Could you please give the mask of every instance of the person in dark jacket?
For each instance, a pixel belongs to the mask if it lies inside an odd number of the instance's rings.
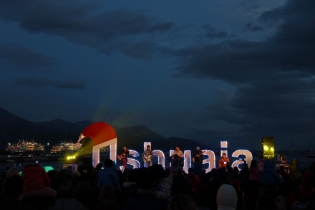
[[[174,196],[172,200],[169,205],[168,209],[171,210],[196,210],[198,209],[194,200],[189,196],[185,194],[179,194],[175,196]]]
[[[112,163],[113,161],[109,159],[106,159],[104,162],[104,167],[106,167],[98,172],[98,177],[97,188],[100,190],[105,186],[109,187],[114,188],[119,186],[119,181],[117,173],[112,169]]]
[[[92,192],[90,184],[86,181],[81,181],[83,182],[79,182],[75,190],[75,192],[76,200],[82,204],[85,207],[91,210],[92,210],[96,209],[96,205],[92,200]]]
[[[266,194],[261,197],[260,197],[255,206],[255,210],[278,210],[277,208],[277,204],[275,200],[274,200],[272,196]]]
[[[75,189],[73,185],[69,183],[66,182],[59,185],[57,191],[57,199],[54,206],[51,208],[49,209],[54,210],[68,209],[79,210],[89,210],[86,208],[79,202],[75,199]]]
[[[273,187],[277,186],[280,182],[280,178],[273,165],[271,161],[269,160],[264,160],[264,168],[261,174],[261,177],[262,183],[264,187]]]
[[[153,185],[152,181],[150,177],[150,173],[148,168],[140,168],[135,170],[137,170],[136,182],[138,187],[139,187],[138,192],[139,192],[138,196],[134,197],[130,197],[125,206],[124,207],[125,210],[136,210],[140,209],[147,210],[166,210],[168,205],[168,201],[164,199],[156,199],[154,195],[150,193],[150,189]]]
[[[179,166],[180,168],[180,158],[176,153],[175,155],[169,158],[169,160],[171,163],[170,171],[172,175],[173,174],[177,173],[178,169]]]
[[[21,202],[22,198],[23,190],[23,181],[21,177],[19,176],[12,176],[7,178],[6,182],[4,184],[4,193],[6,198],[5,202],[1,203],[0,204],[0,209],[3,210],[22,210],[20,209],[27,210],[35,210],[36,208],[31,206],[25,205]]]
[[[188,173],[189,171],[188,175],[188,179],[189,177],[190,184],[195,193],[198,195],[200,194],[201,189],[202,185],[201,187],[201,181],[199,177],[195,174],[193,169],[191,168],[189,168]]]
[[[203,159],[203,155],[204,151],[201,151],[200,147],[198,146],[197,146],[195,151],[193,155],[193,162],[196,163],[202,163]]]
[[[311,171],[307,171],[303,176],[301,185],[296,190],[296,191],[291,192],[287,197],[286,203],[289,209],[296,209],[300,209],[297,207],[301,204],[299,203],[306,204],[306,202],[308,202],[310,197],[313,196],[315,199],[315,177],[313,172]],[[293,204],[295,203],[295,207],[293,208]]]

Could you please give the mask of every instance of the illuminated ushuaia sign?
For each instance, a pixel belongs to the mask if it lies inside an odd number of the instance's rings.
[[[85,137],[89,137],[92,141],[92,163],[95,167],[100,161],[100,149],[109,145],[110,149],[110,158],[116,162],[117,156],[117,136],[115,130],[109,125],[103,122],[97,122],[90,125],[86,128],[83,131],[80,135],[76,146],[78,149],[81,145],[81,140]],[[252,154],[249,150],[243,149],[238,149],[233,152],[232,155],[233,158],[238,158],[231,165],[233,168],[236,167],[240,168],[239,165],[243,164],[243,160],[238,159],[240,156],[244,156],[244,160],[250,165],[252,158]],[[207,165],[206,172],[208,172],[214,168],[216,168],[216,162],[217,164],[215,153],[211,150],[202,150],[205,157],[202,163]],[[127,164],[131,165],[135,168],[142,167],[139,161],[135,159],[135,158],[140,156],[138,152],[134,150],[129,149],[130,154],[132,154],[134,158],[128,158]],[[165,154],[160,150],[152,150],[153,158],[157,158],[157,162],[165,168]],[[188,172],[188,170],[191,166],[191,150],[184,150],[184,157],[183,166],[185,171]],[[221,149],[220,154],[224,153],[228,156],[228,141],[221,141],[220,143]],[[144,150],[146,150],[148,144],[151,146],[151,142],[144,142]],[[174,150],[170,150],[168,158],[172,154]]]
[[[233,152],[231,156],[236,159],[231,165],[233,168],[236,167],[240,168],[239,165],[243,164],[243,160],[239,158],[240,156],[244,157],[244,159],[249,165],[249,167],[252,159],[253,159],[252,154],[249,150],[245,149],[238,149]],[[207,164],[207,168],[205,168],[206,172],[210,172],[213,168],[217,168],[216,167],[217,162],[215,153],[211,150],[202,150],[204,155],[203,164]],[[127,164],[133,166],[133,168],[140,168],[142,164],[137,160],[135,158],[140,156],[138,152],[135,150],[129,149],[130,155],[131,153],[134,158],[128,158],[128,160]],[[164,152],[161,150],[154,150],[152,151],[153,155],[153,158],[157,158],[157,163],[163,166],[164,168],[166,165],[166,160]],[[188,173],[188,169],[192,166],[191,161],[192,161],[191,157],[192,153],[191,150],[185,150],[183,151],[184,155],[184,161],[183,169]],[[226,141],[221,141],[220,143],[221,147],[220,154],[225,153],[228,157],[228,142]],[[116,151],[117,147],[116,144],[114,145],[110,145],[110,157],[112,157],[111,153],[112,154],[117,154]],[[144,142],[144,150],[146,150],[148,144],[151,146],[151,142]],[[174,150],[170,150],[169,152],[169,156],[167,156],[168,158],[172,154]],[[116,162],[116,157],[114,161]],[[170,163],[167,162],[169,165]]]

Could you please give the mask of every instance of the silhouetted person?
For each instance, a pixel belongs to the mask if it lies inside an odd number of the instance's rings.
[[[174,156],[170,157],[171,159],[170,158],[171,165],[170,170],[171,174],[173,174],[177,173],[178,169],[179,166],[180,168],[180,164],[181,162],[180,158],[176,153]]]
[[[201,151],[200,147],[198,146],[197,146],[195,151],[193,155],[193,162],[195,163],[199,163],[201,162],[202,164],[203,156],[204,151]]]
[[[174,197],[171,201],[168,207],[169,210],[196,210],[198,209],[194,200],[189,196],[185,194],[179,194],[175,196]]]
[[[50,209],[55,210],[64,209],[83,210],[87,210],[80,202],[76,201],[75,196],[75,190],[72,184],[66,182],[66,183],[61,184],[58,186],[57,193],[57,199],[55,205]]]
[[[256,210],[277,210],[277,205],[275,201],[272,197],[273,196],[267,195],[263,195],[265,196],[260,197],[256,204],[255,209]]]
[[[166,210],[167,208],[168,201],[164,199],[156,199],[154,195],[150,191],[152,190],[150,190],[153,185],[150,175],[149,169],[147,168],[138,168],[140,169],[136,169],[137,176],[136,177],[136,181],[137,185],[139,188],[138,193],[139,191],[139,195],[135,197],[130,197],[124,207],[124,210],[136,210],[140,209],[147,210]]]
[[[83,182],[79,182],[77,186],[75,191],[76,193],[76,200],[82,204],[85,207],[91,210],[96,209],[96,205],[95,202],[92,201],[92,192],[90,184],[86,181],[81,181]]]
[[[4,186],[4,194],[6,198],[5,202],[1,203],[0,204],[0,209],[3,210],[35,210],[36,208],[31,206],[25,205],[21,202],[22,198],[23,190],[23,181],[21,177],[19,176],[12,176],[7,178],[5,183]]]
[[[119,185],[119,181],[117,173],[112,169],[112,165],[113,161],[109,159],[106,159],[104,162],[104,169],[100,170],[98,174],[98,177],[97,188],[100,190],[105,186],[112,188],[118,187]]]

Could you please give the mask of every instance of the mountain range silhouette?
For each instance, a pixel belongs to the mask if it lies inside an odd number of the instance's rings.
[[[19,140],[34,141],[43,144],[47,146],[47,142],[51,146],[59,143],[62,141],[69,141],[76,142],[83,129],[95,122],[88,120],[73,123],[60,119],[58,119],[37,123],[24,119],[13,114],[0,107],[0,151],[4,151],[8,144],[9,143],[13,144],[18,142]],[[210,144],[206,146],[195,141],[183,138],[175,137],[165,138],[144,125],[136,125],[134,126],[120,128],[112,126],[116,131],[118,142],[118,150],[124,146],[139,151],[143,151],[143,142],[151,142],[152,149],[159,149],[164,150],[173,149],[177,146],[179,146],[183,149],[189,149],[194,151],[195,147],[199,146],[203,149],[209,149]],[[211,146],[212,151],[216,149]],[[218,146],[216,150],[219,150]]]

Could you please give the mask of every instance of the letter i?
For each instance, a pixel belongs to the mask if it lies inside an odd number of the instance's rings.
[[[221,149],[220,154],[222,158],[222,154],[225,153],[228,158],[228,149],[227,151],[228,146],[228,142],[226,141],[221,141],[220,143]]]

